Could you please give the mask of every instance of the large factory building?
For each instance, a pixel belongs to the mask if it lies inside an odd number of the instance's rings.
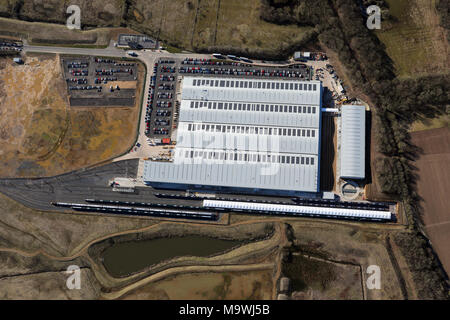
[[[268,194],[288,194],[297,195],[315,193],[319,190],[322,85],[320,81],[309,81],[269,79],[194,77],[184,77],[181,88],[181,102],[177,135],[177,141],[173,162],[145,161],[144,182],[154,187],[197,190],[201,189]]]

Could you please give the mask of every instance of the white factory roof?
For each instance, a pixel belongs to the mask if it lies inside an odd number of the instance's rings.
[[[310,81],[271,79],[264,79],[187,76],[182,81],[182,97],[177,135],[177,144],[173,163],[146,161],[144,171],[144,180],[150,183],[169,183],[231,187],[238,188],[263,189],[305,192],[318,192],[319,150],[322,86],[320,81]]]
[[[332,217],[340,217],[363,218],[390,220],[392,216],[391,212],[389,211],[364,210],[348,208],[321,207],[313,206],[286,205],[262,203],[246,202],[225,201],[219,200],[203,200],[203,206],[209,208],[217,208],[249,210],[276,212],[283,212],[304,215],[314,215]]]
[[[342,178],[365,179],[365,107],[360,105],[342,105],[341,132],[341,145],[340,168],[340,174]]]
[[[320,81],[301,81],[297,80],[263,79],[239,78],[230,77],[228,78],[220,77],[193,77],[187,76],[183,78],[182,97],[183,100],[216,101],[255,102],[261,102],[276,104],[315,105],[317,106],[321,104],[321,97],[322,85]]]
[[[241,124],[273,126],[281,126],[301,128],[318,127],[320,115],[319,104],[311,106],[311,105],[268,103],[251,103],[206,101],[182,100],[181,107],[180,121],[195,121],[219,123]]]
[[[314,128],[300,129],[291,128],[245,125],[198,123],[197,122],[191,123],[181,122],[178,127],[178,132],[177,147],[191,148],[195,148],[199,149],[203,148],[225,150],[242,150],[266,152],[285,152],[317,155],[319,144],[319,128]]]
[[[202,150],[177,148],[174,163],[145,161],[144,174],[147,181],[198,185],[221,186],[240,188],[281,190],[288,191],[317,192],[318,186],[318,156],[301,156],[297,154],[279,153],[237,152],[227,151]]]

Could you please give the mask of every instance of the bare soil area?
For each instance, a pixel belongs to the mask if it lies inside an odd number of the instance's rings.
[[[259,271],[245,272],[207,273],[181,274],[167,279],[155,282],[137,289],[122,298],[126,300],[133,299],[139,300],[158,299],[162,299],[203,300],[217,299],[230,300],[242,300],[246,299],[259,300],[266,300],[271,299],[272,291],[272,269]]]
[[[135,106],[131,107],[101,108],[70,108],[68,100],[65,81],[63,79],[58,55],[43,55],[33,54],[27,56],[24,65],[17,65],[8,59],[0,59],[0,177],[45,176],[54,175],[91,165],[110,159],[126,151],[133,143],[136,136],[142,83],[144,75],[144,67],[140,65],[136,96]]]
[[[421,203],[423,210],[423,219],[426,230],[440,259],[448,275],[450,272],[450,202],[447,194],[450,189],[450,131],[449,127],[416,132],[412,133],[412,140],[414,144],[421,148],[423,153],[415,164],[418,169],[419,178],[417,183],[418,193],[422,199]]]

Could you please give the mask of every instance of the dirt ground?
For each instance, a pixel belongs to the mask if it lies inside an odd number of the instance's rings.
[[[9,299],[24,297],[31,298],[90,299],[122,297],[122,292],[117,295],[113,291],[105,295],[99,290],[120,287],[127,288],[125,298],[141,299],[154,298],[187,298],[192,295],[199,299],[217,298],[234,299],[254,298],[268,299],[272,297],[274,283],[274,255],[280,247],[281,229],[277,226],[275,235],[268,240],[252,243],[219,256],[208,258],[209,263],[202,263],[201,258],[196,258],[186,267],[173,267],[166,265],[161,271],[148,276],[148,273],[123,279],[112,278],[106,274],[97,261],[90,256],[88,250],[92,245],[114,237],[129,235],[130,239],[150,230],[162,230],[169,236],[174,229],[181,232],[187,228],[201,232],[212,232],[233,237],[237,234],[243,237],[254,235],[254,231],[262,228],[262,222],[287,222],[292,226],[294,245],[299,247],[304,255],[324,259],[326,264],[333,264],[336,276],[331,279],[327,290],[320,290],[320,279],[304,277],[313,281],[307,290],[300,291],[296,298],[360,299],[361,279],[356,276],[356,271],[361,266],[363,282],[367,276],[365,272],[368,265],[375,264],[380,266],[382,271],[382,289],[365,293],[365,299],[402,299],[401,291],[389,253],[385,246],[386,226],[301,219],[278,219],[252,216],[251,220],[242,215],[230,222],[236,226],[215,226],[213,231],[203,225],[167,222],[162,223],[156,219],[119,218],[87,214],[65,214],[50,212],[41,212],[29,209],[0,194],[0,262],[3,267],[0,271],[0,284],[6,293],[2,297]],[[82,297],[65,292],[62,284],[67,276],[60,272],[69,264],[80,264],[89,274],[85,279],[90,289]],[[263,268],[248,269],[249,264],[266,264]],[[394,257],[400,257],[394,247]],[[405,267],[399,262],[403,274]],[[181,257],[177,261],[189,261]],[[351,267],[342,265],[351,262]],[[24,288],[30,286],[30,290],[26,292]]]
[[[301,273],[304,289],[300,291],[294,291],[291,296],[293,300],[320,300],[324,299],[343,300],[359,300],[363,299],[361,284],[361,275],[360,268],[356,266],[328,262],[315,260],[311,258],[303,258],[303,264],[302,269],[306,270]],[[314,277],[316,274],[318,269],[325,269],[324,267],[328,267],[327,269],[330,270],[330,275],[327,279]],[[304,267],[310,264],[310,270]],[[323,280],[327,280],[326,284]]]
[[[93,240],[104,236],[130,229],[137,229],[154,225],[158,220],[111,217],[98,215],[80,214],[69,214],[37,211],[26,207],[5,196],[0,193],[0,248],[13,248],[25,252],[30,252],[45,251],[47,254],[58,257],[70,256],[76,253],[83,247]]]
[[[15,65],[11,60],[4,58],[0,60],[0,177],[29,176],[46,176],[58,174],[94,164],[124,153],[134,141],[138,122],[139,108],[143,77],[143,69],[141,65],[136,103],[135,107],[101,108],[69,108],[67,93],[60,67],[59,56],[53,55],[34,55],[28,55],[23,65]]]
[[[423,153],[414,165],[418,168],[419,178],[417,182],[418,194],[422,198],[421,205],[423,209],[423,220],[425,225],[425,229],[428,234],[439,257],[447,273],[450,274],[450,213],[449,209],[450,203],[448,199],[448,190],[450,190],[450,128],[446,128],[434,129],[412,133],[412,139],[413,143],[422,149]]]
[[[140,300],[155,299],[207,300],[215,299],[228,300],[245,300],[249,299],[256,300],[266,300],[271,299],[272,291],[272,270],[264,271],[213,273],[183,274],[179,275],[141,287],[126,295],[123,299],[129,300],[130,299]]]
[[[361,268],[360,274],[363,279],[335,271],[340,276],[335,278],[331,277],[328,285],[323,287],[311,285],[307,287],[309,291],[304,292],[304,299],[313,294],[314,297],[325,297],[335,299],[346,295],[350,298],[359,299],[363,289],[364,291],[364,299],[404,299],[393,261],[385,245],[386,231],[367,229],[349,225],[317,224],[308,224],[300,222],[289,222],[292,227],[295,238],[294,243],[299,248],[301,253],[331,262],[339,262],[338,266],[334,263],[334,268],[344,264],[350,264]],[[368,276],[366,271],[369,265],[378,265],[382,273],[380,290],[368,290],[364,285]],[[336,286],[340,287],[342,291],[336,290]],[[415,289],[407,287],[408,292]],[[395,252],[394,257],[399,255],[399,252]],[[353,274],[352,270],[347,271]],[[362,289],[360,284],[364,284]]]

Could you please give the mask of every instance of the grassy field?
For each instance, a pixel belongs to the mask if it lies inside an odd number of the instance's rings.
[[[160,222],[156,220],[113,217],[97,215],[60,213],[39,211],[28,208],[0,193],[0,210],[2,213],[0,219],[0,248],[13,248],[21,251],[32,252],[41,250],[51,255],[58,257],[70,256],[77,253],[83,247],[95,239],[118,232],[150,226]]]
[[[374,264],[380,266],[383,276],[381,290],[367,290],[365,299],[402,299],[402,294],[397,276],[388,251],[384,243],[387,233],[380,230],[372,230],[353,226],[324,223],[320,224],[305,224],[299,221],[290,223],[293,229],[296,245],[302,254],[326,260],[324,261],[309,261],[303,257],[297,261],[300,265],[294,266],[294,270],[299,270],[301,289],[308,294],[336,299],[345,296],[349,298],[361,298],[361,284],[360,277],[354,277],[355,272],[354,268],[343,270],[343,264],[328,265],[325,261],[337,261],[361,266],[363,283],[366,281],[366,270],[368,266]],[[320,270],[322,277],[316,277],[314,269]],[[396,251],[395,256],[401,255]],[[414,290],[408,287],[408,291]]]
[[[43,1],[39,0],[29,0],[25,1],[11,0],[2,0],[0,3],[0,13],[6,14],[9,13],[11,14],[15,5],[21,2],[19,14],[22,19],[32,21],[41,21],[61,23],[65,24],[67,19],[66,10],[70,5],[78,5],[81,10],[81,21],[82,25],[107,26],[118,26],[122,18],[125,6],[125,0],[102,1],[98,0],[77,0],[73,1],[63,0],[47,0]]]
[[[149,284],[135,290],[126,295],[124,299],[142,300],[155,299],[162,299],[201,300],[264,300],[271,299],[272,291],[272,270],[264,271],[241,272],[209,273],[182,274]]]
[[[0,61],[0,103],[3,107],[0,122],[0,154],[2,158],[0,165],[0,177],[21,176],[45,176],[58,174],[94,164],[125,152],[134,142],[137,126],[140,100],[136,99],[136,106],[131,108],[69,108],[66,86],[60,68],[59,57],[52,55],[29,55],[24,65],[14,65],[10,60],[4,59]],[[141,65],[140,82],[142,83],[144,70]],[[140,97],[140,88],[135,96]]]
[[[70,30],[64,25],[39,22],[30,22],[4,18],[0,17],[0,34],[9,36],[25,38],[32,44],[39,45],[46,45],[69,46],[95,48],[102,48],[108,46],[111,39],[117,39],[119,33],[130,33],[134,34],[138,32],[125,28],[98,28],[91,30],[82,31],[76,30]]]
[[[228,46],[241,47],[250,49],[263,48],[268,48],[281,49],[301,40],[304,36],[306,32],[312,29],[308,27],[300,27],[292,25],[287,26],[275,25],[261,20],[259,14],[260,8],[260,0],[249,0],[245,1],[235,0],[222,0],[220,5],[219,18],[217,24],[217,37],[215,45],[220,46]]]
[[[435,7],[436,0],[387,0],[390,8],[389,11],[394,18],[389,21],[383,21],[381,27],[383,28],[375,33],[386,47],[386,51],[393,61],[396,68],[396,74],[400,77],[415,77],[433,73],[433,74],[449,72],[449,63],[448,44],[446,40],[444,32],[439,25],[439,19]]]
[[[94,272],[86,284],[92,288],[88,295],[89,298],[100,298],[99,291],[104,286],[113,287],[125,285],[139,281],[140,277],[113,281],[102,273],[94,259],[88,259],[87,252],[79,251],[93,242],[119,236],[118,232],[124,232],[131,237],[141,233],[155,229],[164,232],[177,229],[181,232],[186,229],[186,224],[174,223],[162,223],[156,220],[111,217],[85,214],[57,214],[53,212],[41,212],[27,208],[0,194],[0,263],[6,252],[19,252],[18,256],[11,260],[11,253],[5,258],[8,262],[0,272],[8,271],[16,274],[15,280],[4,282],[8,288],[17,288],[15,296],[50,298],[56,295],[62,299],[68,298],[59,289],[58,282],[49,284],[49,288],[55,286],[55,290],[37,290],[39,285],[50,279],[39,273],[62,269],[47,261],[38,262],[41,255],[21,258],[25,252],[31,254],[43,251],[57,258],[50,258],[53,262],[69,257],[67,264],[79,263],[73,259],[83,259],[79,262]],[[305,285],[297,288],[294,299],[359,299],[361,292],[361,274],[358,267],[332,263],[329,259],[361,265],[364,277],[367,266],[373,264],[380,265],[382,272],[382,289],[369,291],[367,295],[367,299],[400,299],[401,295],[396,276],[383,240],[387,232],[367,225],[348,225],[326,222],[313,222],[300,219],[291,219],[294,244],[303,254],[327,260],[319,261],[309,258],[303,258],[299,260],[293,271]],[[251,271],[243,270],[207,272],[207,268],[196,273],[192,270],[183,271],[134,288],[123,297],[133,299],[270,299],[273,287],[273,269],[271,264],[265,269]],[[243,247],[221,256],[210,258],[218,268],[222,265],[237,266],[268,261],[273,262],[273,255],[262,254],[259,258],[252,257],[258,250],[257,243],[249,245],[249,251]],[[264,229],[262,224],[255,221],[255,224],[245,223],[239,226],[223,227],[214,227],[214,231],[194,224],[189,224],[188,228],[194,228],[201,232],[211,232],[243,237],[248,234],[253,235],[255,228]],[[25,292],[20,284],[30,286],[29,291]],[[270,247],[279,244],[276,238]]]
[[[168,43],[179,47],[190,48],[194,27],[194,23],[197,9],[196,4],[197,1],[190,1],[195,4],[188,5],[186,1],[182,0],[174,0],[170,1],[160,0],[153,0],[149,1],[136,1],[131,11],[133,14],[130,18],[131,25],[138,30],[146,32],[155,37],[159,37]]]
[[[444,128],[445,127],[450,127],[450,116],[447,114],[440,116],[436,118],[420,120],[415,121],[411,126],[410,131],[410,132],[414,132],[432,129]]]
[[[130,22],[136,29],[156,36],[171,45],[191,50],[195,48],[199,50],[210,47],[233,48],[247,50],[262,48],[278,50],[301,40],[311,28],[305,27],[275,25],[262,21],[259,17],[260,0],[254,0],[241,1],[235,0],[202,0],[198,1],[175,0],[171,1],[161,0],[153,0],[151,1],[137,1],[133,8]]]
[[[134,1],[127,14],[126,22],[134,29],[148,34],[161,40],[168,46],[189,50],[206,50],[214,48],[226,51],[240,50],[242,52],[257,53],[261,50],[269,51],[273,54],[302,41],[313,28],[290,25],[283,26],[271,24],[260,19],[260,0],[249,0],[245,1],[231,0],[170,0],[151,0],[149,1]],[[44,6],[34,1],[26,2],[21,11],[22,16],[32,20],[41,22],[29,22],[0,18],[0,34],[26,38],[34,44],[48,44],[103,47],[107,45],[111,39],[117,36],[112,34],[114,28],[102,28],[80,31],[71,31],[64,26],[65,16],[61,11],[67,3],[54,0]],[[99,1],[88,2],[79,0],[83,15],[82,21],[85,25],[110,26],[120,26],[123,14],[123,0],[117,0],[103,7]],[[0,14],[8,16],[9,6],[4,3],[0,8]],[[50,24],[45,22],[51,22],[59,24]]]

